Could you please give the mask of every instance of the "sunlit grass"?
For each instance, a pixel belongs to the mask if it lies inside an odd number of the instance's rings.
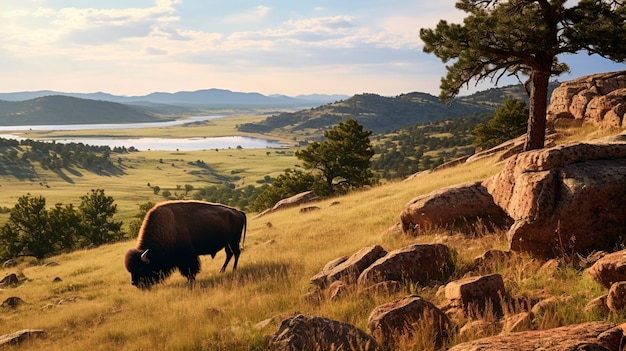
[[[474,259],[489,249],[508,249],[505,232],[490,234],[477,227],[476,235],[469,237],[454,232],[434,231],[418,237],[382,233],[399,222],[399,213],[412,198],[443,187],[483,179],[498,172],[502,166],[489,159],[483,160],[417,176],[407,181],[397,181],[314,203],[320,210],[301,214],[298,207],[282,210],[257,218],[250,214],[247,236],[238,271],[232,273],[232,264],[224,274],[217,273],[225,258],[224,252],[202,258],[202,268],[193,287],[189,287],[184,277],[176,272],[163,283],[145,291],[134,288],[123,264],[124,253],[136,244],[132,240],[57,256],[46,260],[57,264],[43,265],[31,259],[23,259],[17,268],[0,268],[0,276],[16,272],[25,280],[20,286],[0,290],[0,302],[11,296],[19,296],[26,302],[17,309],[0,309],[0,334],[26,329],[44,329],[46,333],[44,337],[31,340],[19,346],[19,350],[262,350],[266,348],[269,335],[277,329],[281,320],[295,313],[318,315],[347,322],[365,330],[369,313],[379,305],[415,292],[433,303],[441,302],[437,286],[408,285],[401,291],[391,294],[379,292],[364,294],[357,289],[336,300],[308,301],[304,296],[312,289],[309,280],[330,260],[351,254],[366,246],[381,245],[388,251],[415,243],[443,243],[455,251],[456,269],[453,279],[469,274],[501,273],[508,293],[513,297],[526,297],[534,301],[552,297],[570,296],[537,317],[538,327],[544,328],[602,318],[621,323],[625,316],[581,312],[588,301],[606,292],[583,271],[567,265],[559,267],[556,271],[542,270],[542,264],[524,256],[498,262],[488,271],[472,273]],[[232,150],[232,152],[168,154],[162,153],[130,155],[146,158],[128,171],[128,177],[103,180],[91,175],[79,176],[71,186],[49,179],[45,181],[50,187],[41,194],[52,202],[72,202],[92,187],[102,188],[115,199],[126,216],[136,213],[136,204],[146,201],[160,201],[145,183],[166,186],[192,182],[181,173],[156,172],[154,160],[165,159],[168,164],[201,158],[224,162],[224,170],[240,162],[242,168],[258,162],[255,167],[267,171],[276,168],[274,154],[271,162],[263,163],[265,153],[255,150]],[[12,182],[1,186],[7,206],[13,206],[16,197],[29,187],[43,191],[41,185]],[[420,334],[403,342],[407,349],[432,350],[432,339],[427,335]],[[463,325],[467,319],[458,319],[454,322]]]

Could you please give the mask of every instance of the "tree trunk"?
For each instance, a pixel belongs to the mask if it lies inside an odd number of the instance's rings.
[[[531,72],[531,79],[529,115],[528,126],[524,148],[524,151],[528,151],[543,148],[545,140],[546,118],[548,91],[549,80],[551,75],[549,71],[538,70],[536,69]]]

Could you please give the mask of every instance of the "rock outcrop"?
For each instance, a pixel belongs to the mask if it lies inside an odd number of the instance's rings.
[[[400,215],[403,231],[408,234],[416,235],[423,231],[438,227],[454,229],[468,230],[478,221],[489,224],[500,225],[509,224],[509,218],[503,210],[495,204],[492,197],[480,182],[475,182],[454,186],[436,191],[413,199],[405,206]]]
[[[626,70],[617,72],[603,73],[583,77],[562,83],[552,92],[550,104],[547,113],[548,121],[558,124],[562,123],[572,124],[592,123],[600,127],[612,128],[624,126],[624,115],[626,111]]]
[[[507,161],[502,171],[483,183],[495,201],[515,222],[508,232],[508,237],[512,250],[526,252],[541,258],[548,258],[577,253],[585,254],[593,249],[603,249],[613,246],[618,238],[626,229],[626,208],[622,204],[626,194],[626,144],[622,138],[600,140],[590,143],[576,143],[518,154]]]

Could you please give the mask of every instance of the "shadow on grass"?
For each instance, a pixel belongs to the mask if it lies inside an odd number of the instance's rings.
[[[229,271],[225,273],[216,273],[207,278],[196,280],[195,286],[202,289],[209,288],[233,288],[251,283],[267,283],[283,281],[281,282],[288,282],[295,271],[299,271],[301,268],[299,264],[283,262],[259,262],[255,263],[241,264],[236,271]]]
[[[5,175],[12,176],[20,180],[27,180],[34,181],[38,176],[31,164],[27,162],[18,161],[14,161],[0,160],[0,175]]]

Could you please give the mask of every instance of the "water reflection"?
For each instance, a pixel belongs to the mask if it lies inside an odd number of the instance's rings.
[[[186,138],[163,138],[141,137],[73,137],[51,138],[33,138],[34,140],[64,143],[81,143],[91,145],[106,145],[112,148],[119,147],[129,148],[133,147],[139,150],[187,151],[217,149],[242,148],[276,148],[282,146],[278,141],[240,136],[224,136],[222,137]],[[54,125],[0,126],[0,131],[46,130],[51,131],[66,130],[119,129],[134,129],[152,127],[163,127],[189,124],[225,116],[219,116],[197,116],[173,121],[142,123],[114,124],[84,124]],[[0,134],[0,138],[20,140],[27,139],[15,134]]]

